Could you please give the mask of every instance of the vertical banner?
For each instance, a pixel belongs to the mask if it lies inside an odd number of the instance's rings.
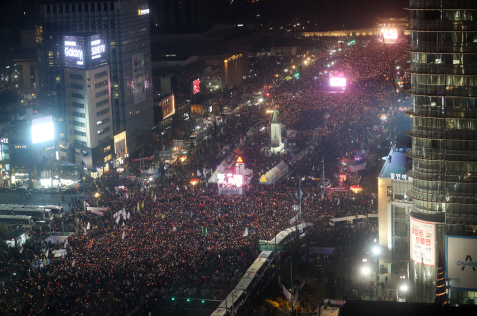
[[[417,220],[412,217],[410,219],[410,258],[414,261],[418,263],[424,263],[425,265],[434,266],[436,265],[436,226],[435,224]]]
[[[456,289],[472,291],[477,290],[477,237],[459,236],[446,236],[446,279],[450,279],[450,285],[452,289]]]
[[[144,53],[140,53],[132,56],[133,80],[133,88],[134,104],[136,105],[141,102],[145,101],[146,97],[145,86],[145,80],[144,57]]]

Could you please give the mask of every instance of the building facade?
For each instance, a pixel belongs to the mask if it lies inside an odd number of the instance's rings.
[[[410,216],[410,280],[414,285],[415,290],[414,297],[418,302],[432,302],[434,298],[436,267],[439,256],[446,257],[446,237],[457,235],[463,237],[475,234],[477,222],[477,50],[477,26],[474,22],[477,18],[477,1],[468,1],[410,0],[411,65],[412,87],[409,92],[412,98],[412,109],[408,113],[412,118],[412,129],[406,133],[412,138],[412,150],[407,153],[413,161],[412,171],[407,174],[413,178],[413,187],[407,194],[412,200],[412,208]],[[451,304],[474,303],[477,293],[477,280],[464,288],[455,285],[462,281],[446,273]],[[453,258],[446,258],[448,270]]]
[[[393,147],[387,156],[378,178],[378,210],[379,232],[379,243],[381,251],[380,260],[380,269],[383,273],[387,271],[389,273],[402,273],[406,266],[409,260],[409,217],[412,200],[407,196],[407,192],[412,186],[412,179],[405,174],[408,169],[408,160],[403,148],[399,148]]]
[[[67,111],[65,90],[63,36],[74,34],[105,34],[110,72],[112,123],[112,128],[115,135],[126,130],[128,141],[133,150],[139,136],[153,126],[152,76],[151,70],[149,20],[149,11],[146,0],[132,1],[53,1],[41,5],[42,33],[42,40],[41,61],[45,71],[46,79],[41,88],[47,91],[51,101],[52,109],[57,117],[66,122]],[[60,126],[60,138],[67,142],[67,124]]]
[[[114,158],[114,146],[113,139],[110,70],[107,60],[105,35],[94,35],[92,36],[64,36],[65,66],[65,91],[67,111],[67,129],[70,159],[66,159],[74,162],[83,168],[95,172],[109,170]]]

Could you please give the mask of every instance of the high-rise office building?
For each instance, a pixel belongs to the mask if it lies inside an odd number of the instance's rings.
[[[413,168],[407,175],[413,178],[412,189],[406,194],[413,200],[410,218],[410,255],[409,280],[415,284],[414,298],[418,301],[429,302],[434,301],[435,279],[439,255],[445,256],[447,281],[449,287],[451,304],[474,304],[477,299],[477,273],[475,269],[477,258],[477,240],[475,236],[477,221],[477,23],[477,2],[468,0],[410,0],[411,65],[412,79],[412,109],[408,113],[412,118],[412,129],[406,133],[412,137],[412,150],[406,153],[413,159]]]
[[[114,151],[111,106],[110,74],[106,50],[105,36],[101,35],[91,36],[64,36],[65,72],[65,91],[67,111],[67,123],[69,152],[73,159],[67,159],[71,160],[85,168],[95,172],[103,170],[107,171],[111,166]]]
[[[68,110],[66,106],[65,85],[64,48],[63,36],[75,34],[105,34],[110,72],[112,119],[112,125],[114,136],[125,131],[130,151],[134,149],[138,136],[153,125],[152,79],[150,53],[149,12],[147,0],[105,1],[48,1],[41,5],[41,13],[43,36],[43,43],[41,57],[45,72],[46,78],[42,88],[46,90],[50,97],[53,112],[60,122],[66,122],[66,115]],[[68,139],[66,124],[63,124],[59,137],[64,140]]]

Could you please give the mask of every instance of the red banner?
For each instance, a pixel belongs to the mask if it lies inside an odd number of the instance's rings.
[[[325,189],[325,191],[329,192],[332,191],[330,192],[341,191],[348,191],[348,187],[344,186],[340,186],[338,187],[330,187]]]
[[[147,161],[151,161],[153,158],[153,156],[149,156],[151,157],[138,158],[130,160],[133,162]]]

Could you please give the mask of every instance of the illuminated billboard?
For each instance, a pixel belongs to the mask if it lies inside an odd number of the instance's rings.
[[[434,266],[436,265],[436,224],[420,221],[410,217],[410,258],[414,261],[425,265]]]
[[[144,65],[144,56],[143,52],[138,54],[132,55],[133,82],[133,92],[134,104],[136,105],[146,100],[145,70]]]
[[[54,139],[54,124],[52,116],[47,116],[45,117],[36,119],[32,119],[32,143],[34,144],[52,140]]]
[[[64,36],[64,55],[65,67],[72,68],[84,68],[84,38],[77,36]]]
[[[123,157],[128,153],[127,148],[126,136],[126,132],[125,131],[118,134],[114,135],[114,150],[116,155],[116,159],[122,158]]]
[[[200,92],[200,81],[201,80],[197,79],[193,81],[193,94],[196,94]]]
[[[104,34],[99,35],[95,35],[88,38],[88,55],[89,67],[98,65],[99,64],[107,62],[107,61],[106,38]]]
[[[88,36],[63,36],[65,67],[72,68],[78,68],[83,69],[92,67],[107,62],[107,51],[106,38],[104,34]]]
[[[346,87],[346,79],[343,72],[332,71],[331,70],[329,74],[330,82],[330,86],[333,87]]]

